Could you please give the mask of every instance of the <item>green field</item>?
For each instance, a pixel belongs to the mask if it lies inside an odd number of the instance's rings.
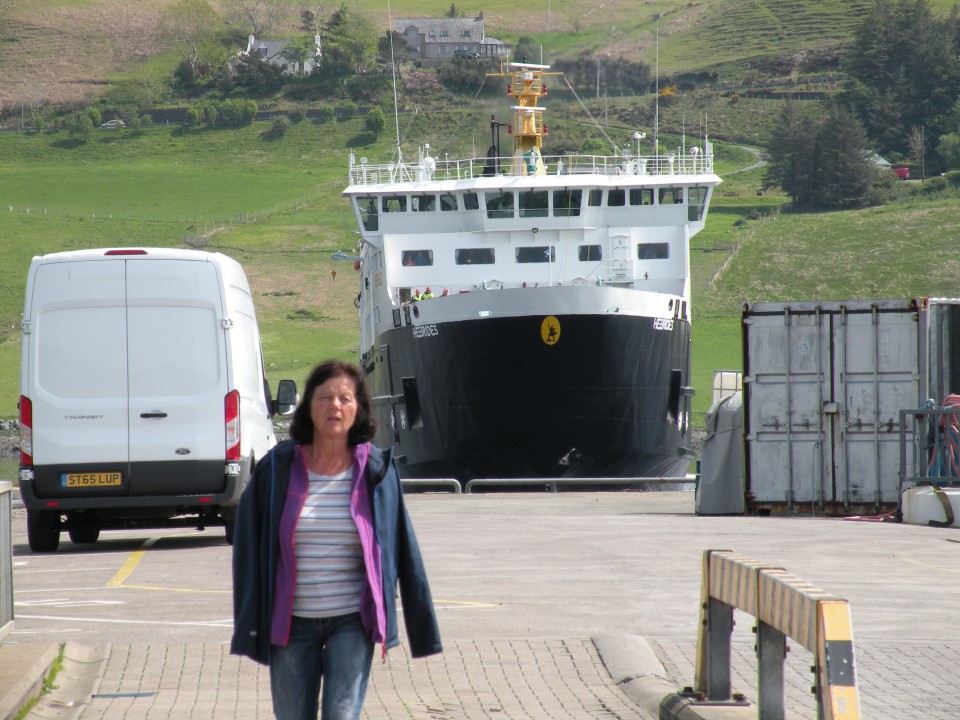
[[[317,124],[309,120],[293,125],[283,139],[265,140],[266,122],[235,131],[202,130],[188,133],[172,127],[96,132],[87,144],[75,145],[62,134],[0,134],[0,236],[6,259],[0,266],[0,418],[17,416],[19,324],[27,269],[31,256],[73,248],[139,245],[177,247],[198,241],[241,260],[253,287],[271,383],[284,376],[301,382],[309,366],[324,356],[357,357],[356,276],[350,263],[335,263],[330,256],[338,249],[350,251],[356,243],[352,217],[340,193],[346,181],[347,149],[372,158],[390,157],[390,138],[374,138],[355,120]],[[753,163],[754,156],[734,146],[717,145],[717,167],[725,182],[719,188],[704,231],[692,240],[694,408],[699,419],[708,408],[714,370],[740,368],[739,312],[746,301],[956,296],[959,259],[952,248],[953,229],[960,221],[960,207],[953,196],[911,196],[892,206],[840,213],[789,215],[737,222],[778,208],[784,197],[758,193],[763,171],[734,172]]]

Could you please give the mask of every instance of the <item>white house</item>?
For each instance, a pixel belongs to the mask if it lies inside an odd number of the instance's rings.
[[[314,36],[315,49],[300,66],[284,56],[283,52],[290,42],[286,40],[258,40],[251,34],[248,38],[248,44],[246,49],[239,54],[249,56],[253,53],[258,56],[261,60],[279,68],[282,74],[286,75],[297,73],[309,74],[318,66],[321,55],[321,39],[319,35]]]

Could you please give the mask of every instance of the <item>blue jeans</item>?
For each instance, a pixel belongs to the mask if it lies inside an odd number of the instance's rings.
[[[277,720],[318,720],[318,706],[322,709],[321,720],[359,720],[367,688],[374,647],[369,635],[363,627],[359,613],[328,618],[313,619],[293,616],[288,646],[271,645],[270,666],[271,689],[274,713]],[[320,703],[321,685],[323,696]]]

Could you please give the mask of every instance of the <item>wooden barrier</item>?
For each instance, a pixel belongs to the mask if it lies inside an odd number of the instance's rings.
[[[781,720],[785,717],[784,694],[784,663],[788,636],[815,654],[815,689],[819,720],[858,720],[861,716],[855,669],[852,628],[848,603],[776,567],[760,563],[730,551],[708,550],[704,553],[701,589],[701,613],[697,647],[695,689],[710,702],[731,701],[730,664],[734,608],[757,618],[758,706],[760,720]]]

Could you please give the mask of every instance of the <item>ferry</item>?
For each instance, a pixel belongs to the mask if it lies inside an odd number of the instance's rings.
[[[688,240],[704,227],[712,192],[721,181],[714,172],[711,144],[640,156],[638,132],[635,152],[616,150],[611,156],[543,154],[549,130],[542,101],[555,74],[547,65],[524,63],[502,64],[497,73],[512,103],[511,152],[501,153],[497,139],[502,125],[491,119],[492,147],[486,156],[463,159],[431,156],[429,146],[420,147],[416,161],[404,162],[398,145],[393,163],[375,164],[351,154],[346,190],[360,231],[354,266],[359,270],[360,361],[368,376],[378,428],[377,445],[394,446],[402,478],[504,479],[537,478],[683,479],[692,460],[690,414],[691,287]]]

